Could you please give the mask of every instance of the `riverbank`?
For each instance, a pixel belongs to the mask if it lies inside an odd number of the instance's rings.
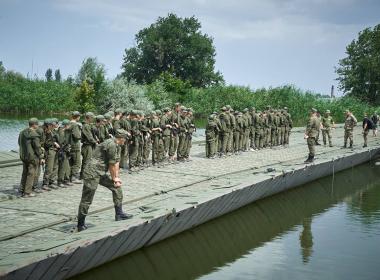
[[[291,136],[290,148],[277,148],[245,153],[241,155],[221,159],[211,160],[204,158],[204,146],[200,144],[194,145],[192,152],[193,161],[182,164],[168,166],[164,169],[150,168],[133,175],[121,174],[122,181],[126,182],[124,209],[134,215],[133,219],[121,222],[113,222],[112,196],[106,188],[99,187],[88,220],[90,228],[82,233],[71,233],[71,229],[75,226],[75,217],[80,197],[81,187],[77,186],[67,189],[45,193],[31,199],[14,199],[10,196],[0,201],[1,221],[5,226],[0,233],[0,261],[1,273],[11,279],[29,278],[30,279],[60,279],[67,278],[138,249],[152,244],[257,200],[370,160],[380,149],[379,138],[369,137],[369,148],[361,148],[362,140],[359,130],[355,131],[355,143],[354,150],[340,148],[344,131],[340,128],[334,131],[334,148],[317,146],[317,158],[315,163],[311,165],[302,164],[308,151],[300,127]],[[19,181],[20,167],[11,167],[2,169],[0,190],[8,195],[13,192]]]

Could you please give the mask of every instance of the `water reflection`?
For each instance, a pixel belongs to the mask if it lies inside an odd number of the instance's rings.
[[[362,215],[369,215],[380,219],[378,211],[380,199],[373,203],[376,207],[368,208],[364,207],[366,196],[360,195],[369,192],[380,193],[379,177],[379,168],[373,168],[368,165],[363,165],[351,170],[335,174],[334,191],[332,191],[332,177],[327,177],[290,191],[259,201],[241,209],[147,248],[142,249],[79,276],[76,279],[192,279],[208,274],[237,260],[261,247],[266,243],[278,238],[302,225],[302,231],[299,237],[301,251],[300,257],[306,265],[312,257],[313,249],[317,244],[313,244],[313,217],[319,215],[338,203],[348,200],[352,201],[352,211],[357,211]]]

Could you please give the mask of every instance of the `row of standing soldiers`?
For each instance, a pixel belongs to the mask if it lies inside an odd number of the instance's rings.
[[[128,168],[132,172],[151,164],[160,166],[164,161],[174,162],[174,160],[183,161],[189,160],[192,136],[196,129],[193,120],[193,112],[191,108],[186,108],[177,103],[174,110],[166,107],[163,111],[157,110],[146,115],[141,111],[133,110],[128,112],[122,109],[116,109],[105,114],[96,116],[91,112],[85,113],[83,122],[80,122],[81,114],[77,111],[72,112],[70,120],[66,119],[60,123],[54,118],[45,120],[42,126],[37,119],[32,117],[29,121],[29,127],[20,132],[19,141],[20,158],[24,164],[23,172],[20,185],[20,192],[22,196],[34,196],[34,192],[48,191],[61,187],[65,188],[75,183],[82,183],[84,166],[91,160],[94,149],[97,145],[114,136],[118,129],[124,129],[128,134],[126,143],[121,147],[120,158],[120,168]],[[42,169],[44,170],[42,187],[38,189],[38,181]]]
[[[281,145],[285,146],[289,144],[289,137],[292,127],[292,120],[287,107],[280,109],[274,109],[269,106],[267,106],[265,111],[256,111],[255,107],[246,108],[241,112],[233,110],[229,104],[221,108],[220,112],[214,112],[209,116],[206,128],[206,157],[210,158],[214,158],[218,155],[222,157],[251,150],[252,151]]]

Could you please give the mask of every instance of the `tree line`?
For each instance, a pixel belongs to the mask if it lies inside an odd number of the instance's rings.
[[[135,37],[136,46],[125,49],[122,66],[122,71],[115,79],[107,80],[105,66],[94,57],[86,58],[75,76],[63,79],[59,70],[47,69],[44,79],[29,79],[16,72],[7,70],[0,61],[0,110],[11,112],[64,112],[73,110],[102,112],[120,107],[127,109],[132,108],[147,111],[173,105],[176,101],[192,106],[198,116],[205,117],[211,112],[219,109],[222,105],[229,104],[238,110],[253,106],[260,110],[267,104],[275,107],[286,106],[290,109],[294,119],[302,122],[309,107],[319,107],[321,111],[328,108],[337,115],[338,120],[343,120],[343,111],[348,108],[360,115],[365,111],[373,112],[380,103],[379,91],[380,83],[380,25],[366,29],[359,33],[358,39],[352,41],[346,48],[347,57],[343,58],[336,69],[341,90],[345,93],[344,97],[331,100],[320,94],[304,91],[290,85],[274,88],[252,90],[246,87],[226,85],[221,73],[215,70],[215,57],[216,53],[212,37],[201,32],[201,24],[195,17],[181,18],[174,14],[159,18],[156,22],[138,32]]]

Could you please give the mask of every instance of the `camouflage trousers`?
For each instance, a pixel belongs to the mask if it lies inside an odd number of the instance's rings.
[[[217,138],[215,137],[209,137],[211,138],[206,137],[206,157],[210,158],[215,156],[217,151]]]
[[[262,128],[260,128],[256,130],[255,139],[255,144],[256,148],[260,149],[263,148],[264,144],[264,129]]]
[[[129,152],[128,141],[126,141],[126,142],[122,147],[121,145],[120,160],[120,168],[127,168],[128,164]]]
[[[234,136],[233,139],[233,148],[234,152],[236,152],[240,151],[241,148],[240,143],[240,132],[238,131],[234,131],[233,136]]]
[[[79,178],[79,175],[81,167],[81,151],[79,150],[71,150],[70,155],[70,161],[69,159],[70,165],[71,170],[70,168],[71,173],[70,175],[71,179],[73,177]]]
[[[229,136],[229,132],[221,132],[219,135],[218,149],[221,154],[226,154],[227,150],[228,140]]]
[[[344,134],[344,146],[348,145],[347,144],[347,140],[349,139],[350,143],[350,148],[353,144],[353,129],[345,129]]]
[[[367,129],[363,131],[363,135],[364,145],[368,146],[367,145],[367,141],[369,130]]]
[[[161,138],[163,139],[164,151],[164,157],[166,157],[169,153],[171,141],[171,136],[169,135],[165,135]]]
[[[57,151],[53,149],[49,149],[46,153],[45,166],[43,181],[43,185],[48,185],[54,183],[55,180],[57,176],[55,175],[57,175],[54,169],[57,166],[58,162],[58,158]]]
[[[328,138],[329,146],[332,146],[332,137],[331,128],[324,128],[326,129],[322,129],[322,132],[323,142],[325,146],[327,144],[327,140]]]
[[[38,167],[39,167],[39,163],[38,159],[33,161],[23,161],[23,168],[21,180],[20,185],[20,191],[23,193],[28,194],[32,192],[35,179]]]
[[[310,137],[308,138],[307,139],[307,143],[309,151],[309,156],[310,156],[314,157],[315,156],[315,152],[316,138],[314,137]]]
[[[84,174],[84,179],[83,184],[82,195],[78,211],[78,216],[87,216],[89,207],[92,203],[96,190],[99,184],[109,189],[112,193],[113,200],[114,206],[121,206],[123,199],[123,193],[121,187],[116,188],[110,176],[106,174],[101,176],[97,175],[93,177],[90,177]]]
[[[139,147],[139,141],[138,137],[134,137],[134,139],[130,142],[128,146],[129,148],[129,168],[136,167],[138,164]]]
[[[163,159],[163,152],[164,154],[163,145],[163,141],[160,135],[158,134],[154,135],[152,135],[152,163],[155,164],[161,162]]]
[[[251,148],[255,148],[255,136],[256,132],[255,128],[252,127],[250,130],[250,136],[249,134],[250,140],[250,146]]]
[[[169,156],[172,157],[174,156],[177,150],[178,146],[178,135],[171,135],[170,140]]]
[[[66,153],[64,153],[61,159],[58,160],[58,182],[60,182],[69,181],[70,177],[70,168],[68,156]]]

